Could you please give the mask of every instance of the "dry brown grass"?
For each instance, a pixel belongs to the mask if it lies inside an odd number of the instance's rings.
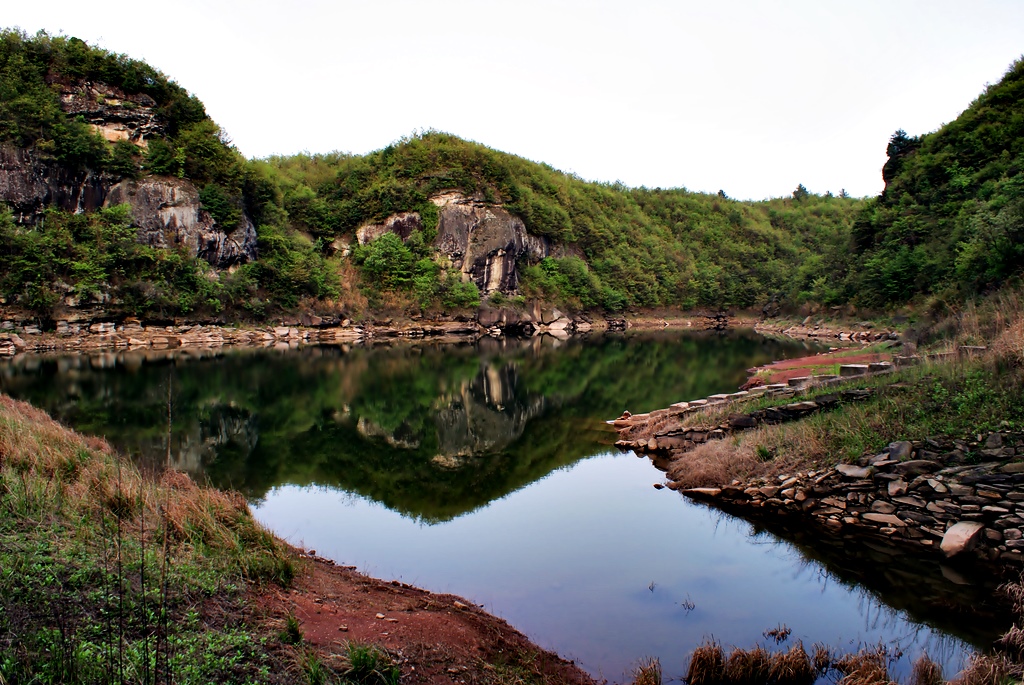
[[[682,488],[709,487],[719,487],[730,483],[734,480],[746,481],[771,474],[800,469],[812,465],[816,454],[818,459],[824,458],[824,449],[817,441],[817,434],[811,431],[793,430],[792,426],[779,425],[775,426],[763,426],[720,440],[712,440],[696,446],[691,450],[682,454],[672,462],[667,475]],[[770,449],[779,456],[767,462],[758,459],[758,446]]]
[[[724,652],[720,644],[713,642],[709,642],[701,645],[695,649],[690,662],[686,678],[688,685],[716,685],[723,682],[725,662]]]
[[[1013,321],[1008,322],[1005,328],[993,341],[991,347],[992,353],[998,358],[1009,360],[1017,364],[1024,364],[1024,316]]]
[[[1019,682],[1024,672],[1020,665],[1003,655],[977,655],[968,667],[955,680],[951,681],[952,685],[1003,685],[1014,682]]]
[[[227,553],[227,557],[241,560],[246,569],[251,562],[265,563],[269,553],[273,564],[285,563],[287,553],[275,539],[255,522],[244,499],[240,495],[198,486],[184,473],[167,471],[159,482],[148,481],[131,462],[119,456],[103,441],[82,436],[66,428],[37,408],[0,394],[0,488],[17,482],[25,493],[39,493],[36,502],[57,500],[64,509],[64,514],[80,520],[104,520],[107,515],[113,515],[135,529],[144,528],[151,542],[163,533],[185,553],[203,548]],[[56,514],[43,506],[38,515]]]
[[[941,666],[935,662],[926,654],[922,654],[914,663],[912,671],[908,685],[944,685],[945,681],[943,675]]]
[[[831,668],[835,658],[833,650],[826,645],[817,642],[813,647],[813,655],[811,659],[813,666],[817,672],[824,673]]]
[[[779,685],[813,685],[818,675],[802,643],[798,642],[787,651],[773,654],[770,661],[768,681]]]
[[[746,479],[757,471],[758,463],[751,450],[744,449],[733,439],[711,441],[698,445],[690,451],[683,453],[672,462],[668,472],[669,478],[685,488],[706,487],[714,487],[729,483],[734,478]]]
[[[660,662],[657,658],[649,658],[641,661],[633,670],[633,685],[662,685],[663,680]]]
[[[771,655],[759,645],[752,649],[734,649],[725,661],[724,672],[724,681],[736,685],[762,685],[768,681],[771,668]]]
[[[897,685],[889,676],[887,665],[887,655],[884,649],[880,648],[873,650],[863,650],[857,653],[845,655],[833,662],[833,667],[844,675],[839,681],[839,685]]]

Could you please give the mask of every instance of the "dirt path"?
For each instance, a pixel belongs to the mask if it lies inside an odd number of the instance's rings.
[[[405,584],[374,579],[324,559],[305,557],[292,589],[267,588],[254,598],[268,622],[282,626],[291,613],[298,619],[305,642],[320,649],[329,663],[335,659],[330,656],[344,654],[346,641],[377,645],[389,651],[400,665],[403,683],[447,684],[451,683],[494,684],[526,682],[573,685],[596,685],[596,681],[572,663],[539,648],[503,620],[489,614],[462,598],[446,594],[435,594]]]

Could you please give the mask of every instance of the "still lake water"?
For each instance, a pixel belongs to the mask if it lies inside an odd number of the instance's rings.
[[[804,531],[764,530],[651,486],[662,477],[649,461],[613,449],[614,433],[602,422],[626,410],[641,412],[719,392],[735,391],[749,367],[812,350],[802,344],[735,331],[727,333],[648,333],[596,336],[561,343],[548,337],[457,345],[416,344],[264,350],[118,352],[83,356],[24,356],[0,365],[0,390],[29,401],[82,431],[104,436],[149,469],[169,465],[247,495],[259,520],[287,540],[375,576],[465,596],[504,618],[541,645],[576,661],[594,675],[618,682],[640,656],[659,656],[669,678],[683,675],[690,651],[705,638],[740,647],[769,642],[762,633],[783,623],[808,647],[818,641],[845,648],[882,643],[904,650],[898,673],[924,649],[953,673],[970,646],[985,648],[1010,624],[1000,607],[989,604],[992,583],[873,544],[818,539]]]

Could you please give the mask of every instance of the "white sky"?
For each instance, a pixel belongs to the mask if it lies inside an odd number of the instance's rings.
[[[898,127],[917,135],[951,120],[1024,53],[1024,0],[740,0],[699,2],[642,0],[521,0],[502,2],[443,0],[311,1],[215,0],[135,1],[0,0],[2,25],[72,35],[114,51],[145,60],[197,95],[245,156],[340,150],[363,154],[422,128],[443,130],[595,180],[726,193],[733,197],[758,199],[788,194],[801,182],[813,192],[846,190],[857,196],[879,193],[887,139]]]

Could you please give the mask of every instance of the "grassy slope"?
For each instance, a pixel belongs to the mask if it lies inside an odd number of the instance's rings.
[[[269,648],[268,638],[245,609],[242,596],[251,583],[289,582],[293,563],[281,545],[255,523],[240,497],[197,487],[183,475],[169,473],[160,484],[147,481],[128,463],[110,452],[103,442],[75,435],[28,405],[0,395],[0,682],[157,682],[166,676],[177,682],[284,682],[287,660]]]

